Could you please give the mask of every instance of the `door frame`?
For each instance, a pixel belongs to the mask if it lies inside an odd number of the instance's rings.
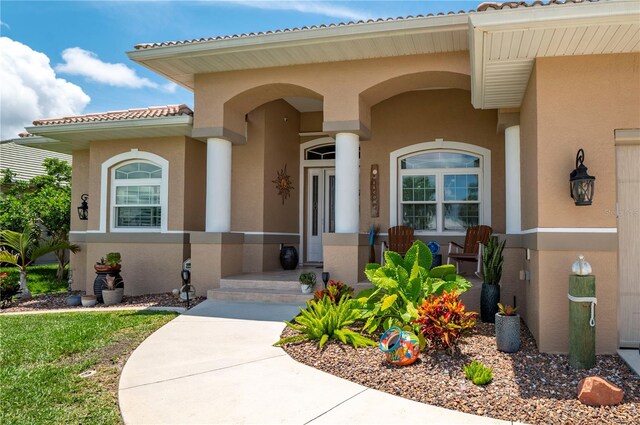
[[[312,216],[312,209],[313,201],[311,197],[313,190],[313,177],[318,176],[318,200],[319,208],[318,208],[320,231],[316,237],[320,237],[320,247],[322,244],[322,234],[327,232],[327,230],[330,226],[330,209],[331,205],[330,200],[331,195],[330,188],[330,177],[335,175],[335,168],[331,167],[307,167],[306,172],[307,179],[306,186],[307,208],[305,217],[307,221],[306,232],[307,263],[320,263],[324,260],[313,260],[308,257],[311,252],[312,225],[313,227]],[[319,257],[323,257],[321,253]]]
[[[306,250],[305,242],[306,228],[305,205],[308,184],[305,184],[306,170],[309,168],[335,168],[335,160],[305,160],[305,150],[313,147],[330,143],[335,144],[335,139],[329,136],[325,136],[300,144],[300,148],[299,187],[303,188],[299,197],[299,249],[300,253],[299,258],[299,263],[301,266],[304,262]]]

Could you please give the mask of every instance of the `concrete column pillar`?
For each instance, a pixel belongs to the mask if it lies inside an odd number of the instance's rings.
[[[205,228],[206,232],[229,232],[231,228],[231,165],[232,145],[229,141],[218,138],[207,138],[207,145],[206,193],[206,223]]]
[[[359,135],[351,133],[336,133],[336,182],[335,195],[336,199],[335,224],[335,229],[336,233],[359,233]]]
[[[520,125],[515,125],[505,129],[505,180],[506,234],[519,234],[521,231],[521,202],[520,141]]]

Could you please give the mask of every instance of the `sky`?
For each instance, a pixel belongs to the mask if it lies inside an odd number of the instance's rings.
[[[190,39],[350,21],[362,19],[394,17],[474,9],[481,1],[440,0],[436,1],[312,1],[308,0],[282,1],[273,0],[133,1],[16,1],[0,0],[0,141],[14,138],[36,119],[182,103],[193,106],[193,94],[128,59],[126,53],[139,43]]]

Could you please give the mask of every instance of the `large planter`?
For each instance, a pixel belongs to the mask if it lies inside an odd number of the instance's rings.
[[[297,266],[299,257],[296,248],[293,246],[282,246],[280,252],[280,262],[284,270],[294,270]]]
[[[103,300],[105,306],[116,305],[121,303],[123,298],[123,292],[124,288],[117,288],[113,290],[102,289],[101,293]]]
[[[482,322],[487,323],[495,323],[495,316],[498,311],[498,307],[497,305],[500,301],[500,285],[492,285],[483,283],[481,291],[480,312]]]
[[[520,317],[518,314],[510,316],[506,316],[499,313],[495,313],[495,321],[496,341],[498,350],[507,353],[512,353],[517,352],[520,348],[521,343],[520,336]]]
[[[112,266],[108,264],[103,264],[97,263],[93,266],[96,272],[105,273],[115,273],[120,271],[121,269],[121,265],[119,264]]]
[[[96,272],[96,276],[93,287],[94,293],[97,297],[98,302],[103,302],[102,292],[106,281],[106,276],[114,276],[116,288],[124,288],[124,283],[122,278],[119,272],[119,267],[116,271],[102,272]]]

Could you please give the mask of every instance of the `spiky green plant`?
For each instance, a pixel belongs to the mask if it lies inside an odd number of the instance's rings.
[[[493,378],[492,369],[487,367],[481,363],[474,360],[468,365],[463,366],[464,371],[467,378],[472,381],[476,385],[485,385],[491,382]]]
[[[482,257],[483,267],[483,280],[485,284],[498,285],[502,275],[504,259],[503,252],[506,241],[504,239],[501,243],[496,236],[492,236],[484,248]]]
[[[288,326],[302,334],[283,338],[273,345],[276,346],[308,340],[317,340],[321,349],[329,339],[334,339],[346,344],[350,344],[355,348],[369,346],[377,346],[376,342],[354,331],[346,328],[360,318],[360,313],[354,300],[348,298],[348,296],[343,296],[337,304],[333,304],[327,296],[317,301],[313,300],[307,301],[307,309],[300,308],[301,314],[294,319],[297,324],[285,321]]]

